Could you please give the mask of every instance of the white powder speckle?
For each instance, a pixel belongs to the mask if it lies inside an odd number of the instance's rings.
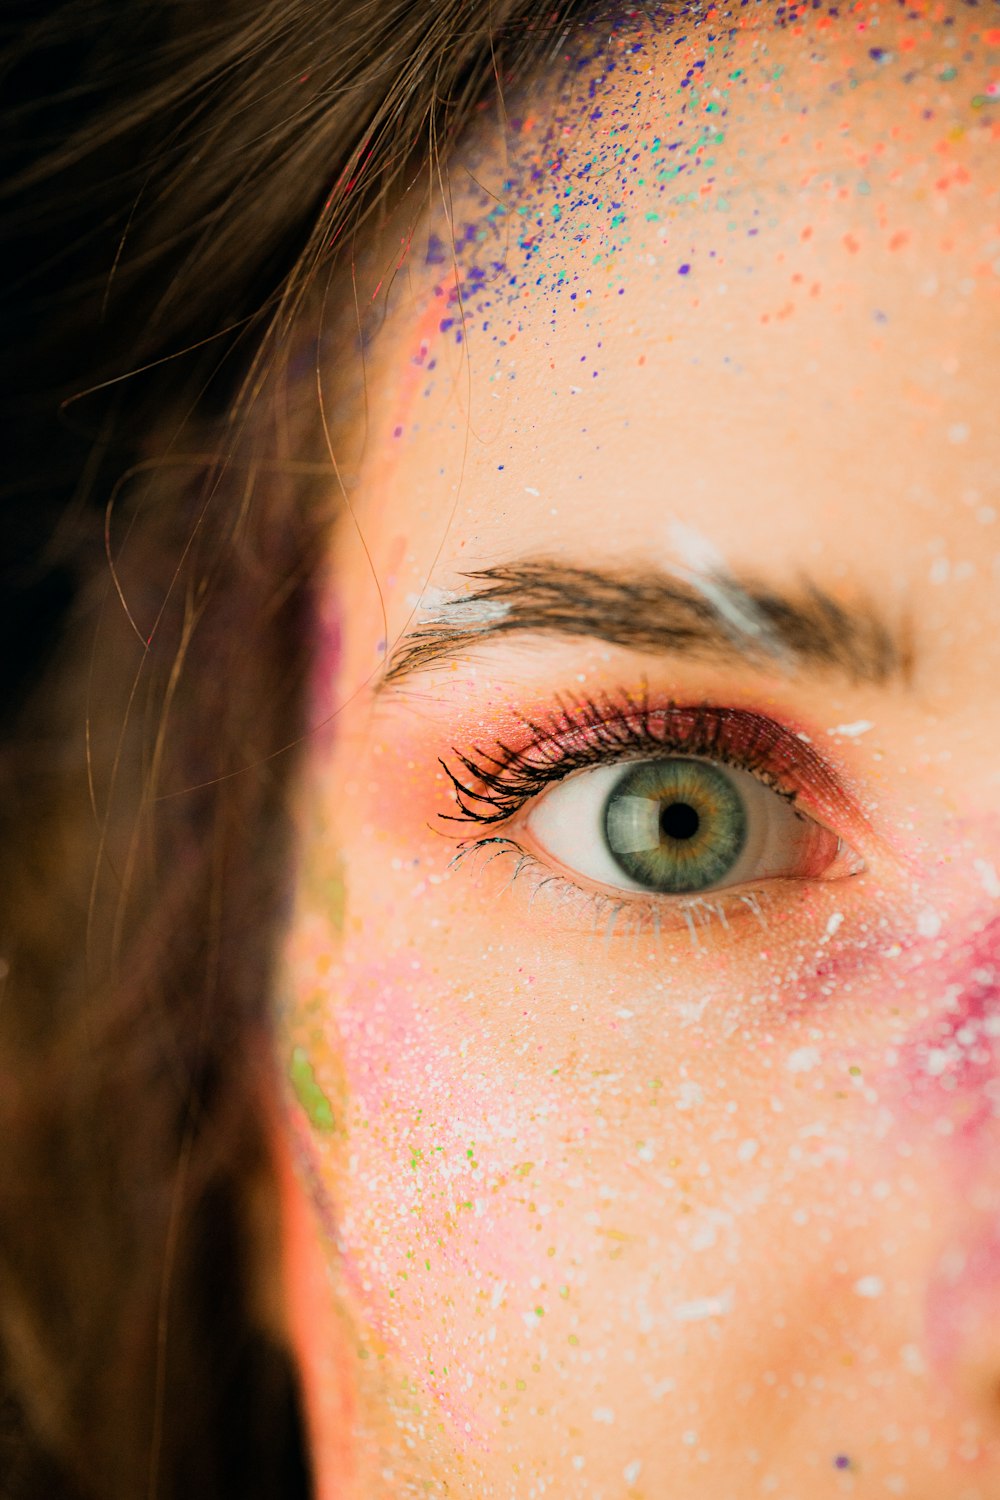
[[[859,720],[829,728],[827,733],[833,736],[852,738],[858,737],[866,733],[874,727],[873,721]]]
[[[916,922],[917,930],[920,935],[927,938],[934,938],[941,932],[942,922],[939,914],[932,908],[926,908],[918,914]]]
[[[995,867],[990,861],[983,859],[976,859],[973,863],[976,874],[986,894],[992,899],[1000,899],[1000,880]]]
[[[594,1422],[610,1425],[614,1423],[614,1413],[611,1408],[603,1407],[593,1409],[592,1418]]]
[[[821,1063],[821,1054],[814,1045],[795,1049],[786,1060],[786,1069],[793,1073],[803,1073],[811,1071]]]
[[[838,911],[831,914],[826,925],[825,934],[827,938],[834,936],[842,924],[844,919],[843,913]]]
[[[747,1163],[752,1161],[758,1153],[759,1149],[759,1143],[756,1139],[748,1138],[741,1142],[737,1150],[737,1158],[742,1163]]]
[[[882,1295],[884,1288],[883,1280],[875,1275],[865,1275],[854,1283],[853,1289],[858,1296],[868,1299],[875,1299]]]
[[[966,423],[959,422],[951,424],[947,430],[948,441],[954,445],[962,444],[966,442],[970,435],[970,426]]]
[[[641,1472],[642,1465],[640,1460],[636,1459],[625,1466],[623,1473],[623,1477],[626,1483],[631,1486],[637,1482]]]
[[[675,1320],[681,1322],[694,1322],[725,1315],[733,1309],[733,1288],[727,1288],[722,1294],[697,1298],[687,1302],[675,1304],[672,1310],[672,1314]]]
[[[674,1099],[675,1107],[680,1110],[687,1110],[699,1106],[703,1101],[703,1092],[699,1084],[690,1081],[685,1081],[679,1087]]]

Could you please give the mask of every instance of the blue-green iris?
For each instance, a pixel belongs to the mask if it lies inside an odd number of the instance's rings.
[[[627,767],[606,801],[603,820],[608,849],[630,879],[655,891],[680,894],[705,890],[721,882],[737,863],[747,840],[747,818],[744,803],[731,778],[720,768],[706,761],[679,757],[659,761],[643,762]]]

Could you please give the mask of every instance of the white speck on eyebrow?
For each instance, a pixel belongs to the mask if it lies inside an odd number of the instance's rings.
[[[884,1289],[884,1282],[878,1275],[865,1275],[854,1283],[853,1289],[858,1296],[869,1299],[874,1299],[881,1296]]]
[[[992,899],[1000,899],[1000,878],[993,863],[984,859],[975,859],[973,863],[976,874],[986,894]]]
[[[701,1297],[677,1304],[672,1309],[672,1317],[679,1322],[692,1322],[703,1321],[709,1318],[724,1316],[732,1311],[734,1301],[733,1288],[728,1288],[720,1294]]]
[[[724,557],[715,545],[696,528],[673,519],[669,524],[669,532],[671,543],[687,568],[700,573],[725,573],[727,569]]]
[[[859,720],[829,728],[826,732],[830,735],[851,738],[858,737],[866,733],[874,727],[873,721]]]
[[[429,587],[416,604],[421,616],[420,625],[441,624],[464,626],[485,625],[505,617],[509,612],[509,603],[503,600],[470,598],[460,593]]]
[[[769,621],[751,597],[733,581],[724,557],[712,542],[695,528],[677,521],[671,521],[668,528],[671,545],[680,558],[683,566],[674,566],[670,571],[697,589],[738,636],[749,637],[760,644],[772,657],[787,658],[788,650],[775,634]]]

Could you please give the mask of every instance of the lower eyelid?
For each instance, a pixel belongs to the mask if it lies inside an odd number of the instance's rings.
[[[809,877],[777,877],[723,887],[701,894],[672,896],[646,891],[589,886],[570,873],[557,870],[509,834],[498,833],[467,842],[451,863],[466,870],[473,880],[490,869],[497,880],[490,890],[491,901],[514,895],[514,888],[525,894],[530,909],[539,896],[561,917],[577,915],[580,919],[566,930],[588,936],[635,938],[644,934],[660,939],[683,937],[698,951],[704,935],[710,932],[722,937],[765,932],[769,925],[767,911],[781,899],[781,889],[801,891],[816,881]],[[839,840],[852,863],[830,880],[847,878],[865,870],[864,862]]]
[[[543,892],[561,913],[574,910],[589,919],[576,930],[601,937],[607,940],[613,935],[633,938],[644,933],[658,938],[687,935],[696,949],[701,946],[700,935],[717,926],[726,933],[750,923],[756,931],[767,930],[765,910],[767,898],[762,885],[780,886],[780,880],[727,888],[696,896],[665,896],[643,891],[589,889],[572,877],[552,870],[531,852],[506,835],[495,835],[468,843],[453,860],[475,877],[489,866],[501,867],[509,859],[509,871],[502,869],[494,899],[512,892],[512,887],[526,885],[529,904]]]

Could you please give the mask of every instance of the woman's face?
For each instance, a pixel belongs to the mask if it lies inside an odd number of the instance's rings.
[[[359,297],[388,315],[368,344],[366,414],[342,463],[345,492],[329,573],[309,764],[301,788],[302,861],[283,979],[282,1056],[307,1230],[289,1254],[323,1494],[331,1496],[345,1408],[354,1427],[358,1494],[694,1500],[842,1495],[995,1500],[1000,1489],[1000,506],[998,491],[1000,31],[956,1],[728,22],[716,14],[595,35],[576,64],[519,100],[495,137],[485,123],[410,242],[359,274]]]

